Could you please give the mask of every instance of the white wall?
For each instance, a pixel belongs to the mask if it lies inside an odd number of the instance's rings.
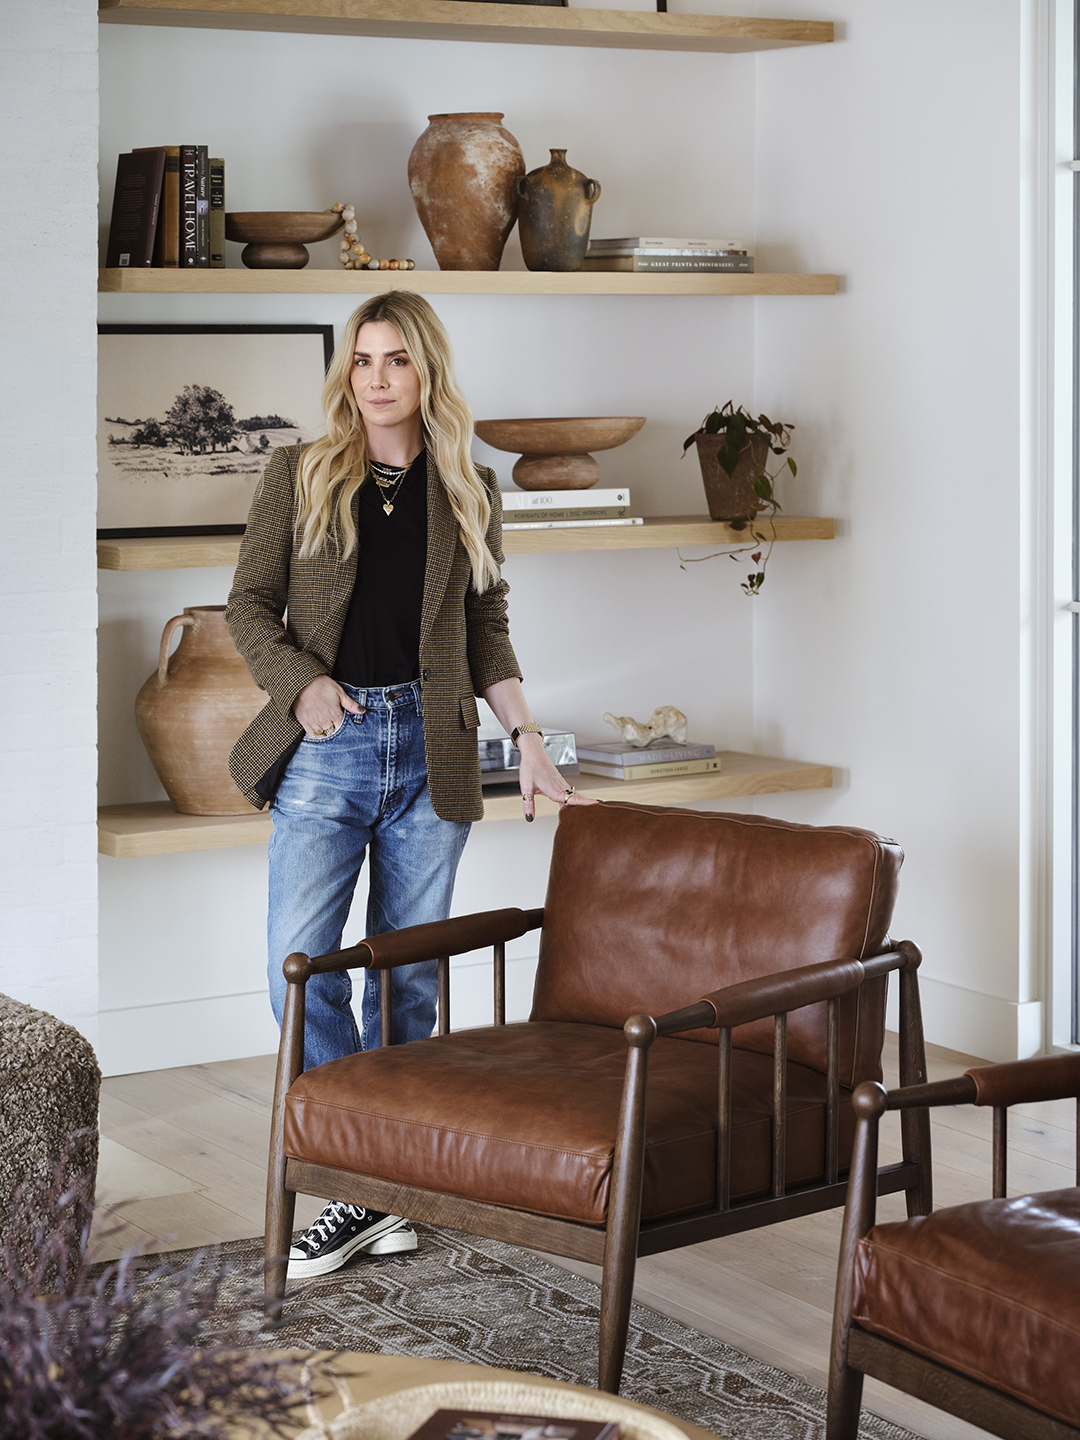
[[[0,823],[0,990],[73,1023],[92,1041],[96,1038],[95,616],[94,571],[96,337],[94,309],[97,192],[94,180],[97,116],[97,16],[92,0],[4,0],[0,79],[4,153],[0,202],[0,414],[5,441],[0,454],[4,511],[0,566],[0,743],[3,777]]]
[[[844,277],[842,292],[825,310],[801,301],[775,308],[759,300],[756,319],[756,396],[762,407],[798,422],[796,449],[811,510],[843,517],[843,532],[828,554],[786,552],[755,615],[755,715],[757,744],[778,753],[807,754],[845,766],[851,783],[800,807],[799,818],[866,825],[896,836],[908,851],[894,931],[921,944],[928,1034],[937,1043],[1000,1060],[1034,1052],[1040,1046],[1040,997],[1021,930],[1022,829],[1021,651],[1027,598],[1021,591],[1021,519],[1031,483],[1022,448],[1024,309],[1029,278],[1021,241],[1032,214],[1021,183],[1033,156],[1021,150],[1026,48],[1022,0],[912,0],[900,7],[850,0],[840,44],[760,58],[756,101],[758,241],[772,268],[833,269]],[[796,0],[784,13],[816,15],[821,7]]]
[[[999,1059],[1038,1048],[1041,999],[1022,929],[1023,809],[1021,508],[1030,501],[1021,428],[1023,313],[1029,277],[1020,239],[1032,216],[1023,189],[1028,0],[912,0],[902,8],[849,0],[833,46],[737,57],[104,28],[103,196],[108,203],[116,152],[134,145],[204,139],[227,157],[229,208],[299,208],[352,198],[372,248],[433,263],[406,193],[405,160],[430,111],[503,108],[532,168],[554,143],[604,186],[595,232],[751,230],[764,268],[838,271],[844,279],[836,299],[636,301],[457,297],[439,298],[477,414],[643,413],[650,422],[633,445],[603,461],[605,476],[633,485],[646,513],[701,511],[697,476],[677,459],[679,441],[710,403],[733,395],[795,422],[800,479],[785,495],[789,511],[837,515],[839,540],[778,550],[762,598],[743,599],[734,566],[718,560],[683,572],[668,551],[509,560],[513,627],[535,708],[543,720],[597,733],[602,710],[647,714],[656,703],[679,703],[701,736],[836,765],[837,789],[743,803],[796,820],[861,824],[897,836],[908,852],[895,930],[924,946],[928,1035],[938,1043]],[[102,1008],[110,1069],[175,1062],[272,1040],[261,997],[264,858],[256,851],[103,862]],[[104,800],[160,795],[135,736],[129,704],[153,665],[160,626],[183,605],[224,599],[222,571],[103,577]],[[553,822],[477,826],[464,859],[455,909],[540,901]],[[101,302],[104,320],[312,320],[340,324],[351,307],[343,297],[111,296]],[[725,11],[822,16],[811,0],[722,5]],[[529,943],[517,946],[519,995],[527,993]],[[510,459],[478,448],[507,481]],[[332,246],[322,247],[312,264],[333,266]]]
[[[550,146],[568,147],[568,159],[603,184],[593,233],[620,234],[643,228],[746,232],[753,220],[753,58],[254,34],[109,26],[102,28],[102,196],[108,214],[117,151],[144,144],[204,141],[226,157],[228,209],[323,208],[338,198],[356,203],[361,233],[376,253],[410,254],[422,268],[435,265],[407,191],[406,159],[430,112],[469,109],[503,110],[531,168],[546,163]],[[627,448],[601,457],[602,483],[629,483],[645,514],[701,513],[705,507],[693,455],[679,463],[681,441],[714,402],[750,391],[753,361],[753,300],[435,297],[455,344],[460,378],[478,415],[643,414],[649,424]],[[541,721],[598,737],[604,710],[647,716],[657,704],[674,703],[689,714],[695,734],[736,749],[751,744],[751,612],[734,565],[719,560],[681,570],[674,551],[519,557],[507,561],[513,635],[533,707]],[[275,1043],[264,983],[265,853],[255,849],[121,861],[102,858],[102,1063],[113,1072],[265,1051]],[[228,589],[227,571],[102,574],[102,803],[158,798],[162,794],[135,732],[131,706],[138,687],[154,667],[163,623],[187,604],[221,602]],[[455,911],[542,903],[554,821],[476,826],[460,871]],[[310,321],[340,325],[354,306],[345,296],[102,296],[100,318],[110,321]],[[471,968],[455,987],[455,1022],[484,1017],[488,981]],[[513,946],[512,995],[518,1014],[527,1011],[534,938]],[[495,466],[506,486],[514,458],[477,445],[478,458]],[[334,267],[334,243],[313,248],[313,266]],[[364,907],[358,903],[347,936],[361,938]],[[503,265],[523,267],[515,235]]]

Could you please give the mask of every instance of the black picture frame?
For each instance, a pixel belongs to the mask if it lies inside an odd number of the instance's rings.
[[[313,439],[322,432],[321,389],[334,349],[334,325],[305,324],[111,323],[99,323],[99,539],[185,537],[243,534],[253,484],[275,446]],[[252,420],[289,420],[289,425],[252,426]],[[209,342],[208,346],[167,344],[170,339]],[[116,344],[112,337],[132,337],[133,345]],[[128,405],[122,400],[126,389],[139,399]],[[190,406],[179,406],[189,390],[195,394]],[[259,407],[254,399],[265,393],[269,404]],[[235,425],[232,439],[225,441],[231,417]],[[196,400],[205,401],[202,415],[196,413]],[[245,342],[261,339],[272,344],[250,345]],[[229,342],[214,347],[214,336]],[[215,513],[200,516],[203,505]],[[130,420],[141,409],[148,414]]]

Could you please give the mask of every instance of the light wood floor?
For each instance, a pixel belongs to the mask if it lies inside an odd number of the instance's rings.
[[[91,1240],[98,1258],[111,1258],[136,1242],[152,1252],[261,1235],[274,1058],[269,1056],[106,1079],[102,1091],[98,1212]],[[635,1294],[642,1302],[824,1389],[841,1212],[833,1211],[639,1261]],[[1015,1107],[1010,1114],[1009,1193],[1073,1186],[1075,1113],[1072,1101]],[[935,1203],[951,1204],[990,1195],[991,1113],[968,1106],[934,1111]],[[932,1440],[971,1440],[985,1434],[872,1381],[867,1383],[867,1408]],[[931,1046],[928,1060],[931,1080],[961,1073],[974,1059]],[[899,1158],[898,1116],[888,1116],[883,1127],[882,1162]],[[903,1196],[890,1196],[878,1203],[880,1219],[904,1218]],[[298,1197],[297,1224],[306,1226],[321,1207],[319,1201]],[[896,1084],[896,1048],[891,1042],[886,1051],[886,1084]],[[549,1257],[568,1268],[597,1277],[595,1268]]]

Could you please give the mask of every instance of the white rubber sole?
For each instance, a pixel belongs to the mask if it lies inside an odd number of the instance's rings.
[[[356,1254],[382,1255],[415,1250],[418,1242],[415,1231],[402,1229],[400,1220],[395,1220],[395,1227],[369,1239],[359,1236],[333,1253],[307,1260],[289,1259],[287,1271],[287,1281],[313,1278],[330,1273],[344,1266]]]

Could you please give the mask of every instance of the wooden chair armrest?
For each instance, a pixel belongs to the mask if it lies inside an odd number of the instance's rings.
[[[857,988],[866,977],[863,962],[856,960],[835,960],[798,968],[725,986],[702,998],[700,1004],[710,1007],[713,1018],[705,1024],[729,1028],[790,1011],[841,996]],[[897,956],[897,968],[902,958]]]
[[[316,957],[290,956],[285,963],[286,978],[295,983],[307,979],[309,975],[358,968],[384,970],[428,960],[451,956],[514,939],[543,924],[543,909],[524,911],[515,907],[413,926],[367,938],[349,949]]]
[[[973,1103],[979,1106],[1005,1107],[1019,1103],[1032,1103],[1080,1096],[1080,1053],[1064,1053],[969,1069],[964,1074],[973,1081],[976,1092]]]

